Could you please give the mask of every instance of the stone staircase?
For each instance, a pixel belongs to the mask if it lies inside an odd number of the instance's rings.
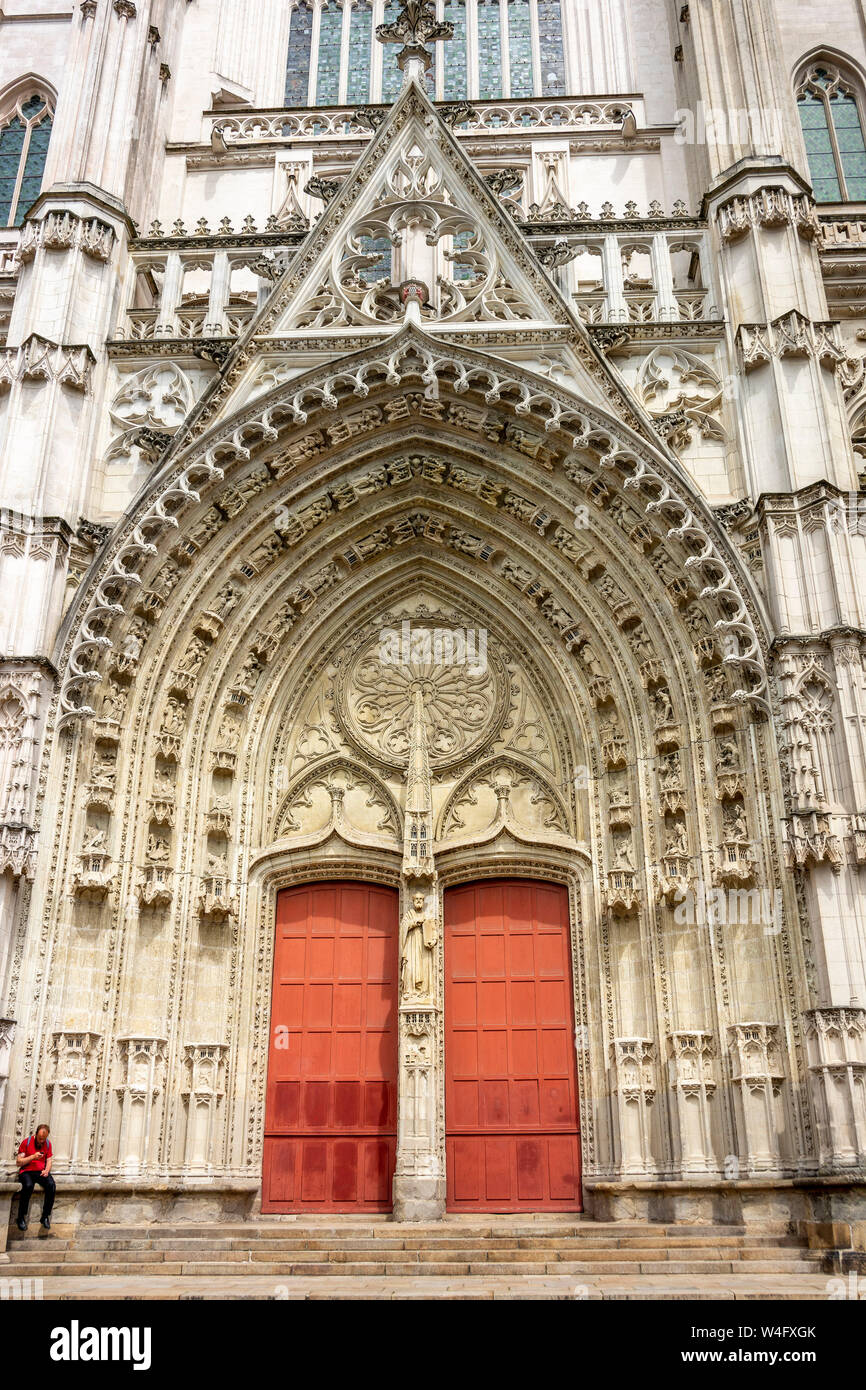
[[[26,1236],[10,1228],[7,1264],[0,1268],[2,1278],[42,1279],[44,1297],[246,1298],[475,1298],[829,1298],[829,1269],[824,1252],[804,1249],[783,1226],[695,1226],[648,1223],[602,1223],[572,1216],[455,1216],[431,1225],[400,1224],[386,1219],[263,1217],[241,1223],[59,1226],[44,1234],[35,1222]]]

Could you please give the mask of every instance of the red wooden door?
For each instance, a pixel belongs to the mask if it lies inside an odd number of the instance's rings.
[[[390,1210],[396,1143],[398,896],[392,889],[356,883],[324,883],[285,890],[278,895],[264,1148],[262,1208],[264,1212]]]
[[[579,1130],[567,889],[560,886],[505,880],[460,886],[445,893],[445,967],[447,1204],[452,1211],[581,1210]]]

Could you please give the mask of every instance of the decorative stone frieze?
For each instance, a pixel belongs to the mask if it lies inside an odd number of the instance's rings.
[[[218,1113],[225,1094],[228,1046],[222,1043],[197,1043],[187,1045],[184,1050],[186,1077],[181,1095],[186,1111],[186,1127],[183,1150],[183,1166],[191,1173],[209,1171],[218,1162],[215,1148],[218,1132]]]
[[[166,1038],[129,1034],[117,1038],[117,1046],[122,1068],[122,1080],[117,1089],[121,1109],[117,1156],[118,1166],[124,1172],[141,1172],[151,1166],[153,1147],[157,1136],[154,1130],[157,1102],[164,1089]]]
[[[16,1027],[16,1020],[9,1018],[0,1018],[0,1120],[2,1120],[6,1087],[9,1071],[11,1051]]]
[[[818,1156],[821,1171],[832,1173],[866,1169],[866,1010],[860,1007],[831,1007],[808,1010],[805,1015],[812,1102],[817,1134]]]
[[[14,879],[21,878],[32,881],[35,875],[37,846],[37,833],[25,825],[0,825],[0,873],[9,872]]]
[[[668,1037],[668,1082],[671,1094],[672,1120],[677,1161],[681,1176],[716,1171],[718,1166],[714,1153],[712,1103],[716,1089],[714,1069],[714,1051],[712,1034],[698,1029],[671,1033]]]
[[[846,355],[841,343],[838,325],[835,321],[817,322],[809,319],[797,310],[792,310],[765,324],[740,324],[736,338],[742,368],[747,373],[774,360],[789,357],[814,359],[822,365],[834,369],[844,361]]]
[[[734,242],[758,228],[776,229],[791,225],[804,240],[812,241],[821,230],[813,200],[807,194],[795,195],[785,188],[768,186],[746,195],[737,195],[720,204],[717,215],[720,234],[725,242]]]
[[[59,1162],[68,1164],[73,1171],[88,1166],[95,1073],[102,1035],[90,1030],[63,1029],[52,1033],[51,1053],[53,1057],[52,1077],[47,1086],[50,1103],[49,1121],[54,1155]]]
[[[740,1176],[749,1176],[778,1172],[783,1165],[781,1141],[785,1123],[784,1111],[780,1099],[784,1076],[778,1025],[757,1022],[730,1025],[728,1030],[731,1071],[739,1149]]]
[[[61,251],[79,250],[87,257],[102,262],[109,262],[116,240],[115,232],[109,224],[97,218],[87,218],[67,210],[52,210],[39,219],[30,219],[25,222],[21,232],[17,253],[19,260],[26,263],[33,259],[38,250]]]
[[[653,1152],[652,1109],[657,1091],[655,1046],[651,1040],[638,1037],[614,1038],[610,1045],[610,1077],[614,1130],[614,1160],[618,1176],[652,1177],[657,1171]]]
[[[19,382],[57,383],[69,390],[83,393],[90,391],[95,358],[88,345],[61,345],[32,332],[19,347],[0,348],[0,393],[9,390]]]

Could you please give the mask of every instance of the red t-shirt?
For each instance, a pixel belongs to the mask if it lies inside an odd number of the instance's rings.
[[[50,1140],[46,1140],[41,1149],[36,1146],[35,1135],[31,1135],[21,1143],[18,1150],[19,1154],[34,1155],[33,1160],[19,1168],[19,1173],[28,1172],[42,1172],[46,1165],[47,1159],[51,1157],[52,1152]]]

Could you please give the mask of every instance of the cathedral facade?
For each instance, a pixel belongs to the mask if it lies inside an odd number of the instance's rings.
[[[866,14],[857,0],[838,0],[829,47],[823,8],[768,0],[43,0],[7,0],[0,19],[0,1136],[6,1155],[39,1121],[50,1123],[65,1210],[201,1214],[380,1211],[421,1221],[455,1211],[584,1211],[604,1218],[866,1220],[866,350]]]

